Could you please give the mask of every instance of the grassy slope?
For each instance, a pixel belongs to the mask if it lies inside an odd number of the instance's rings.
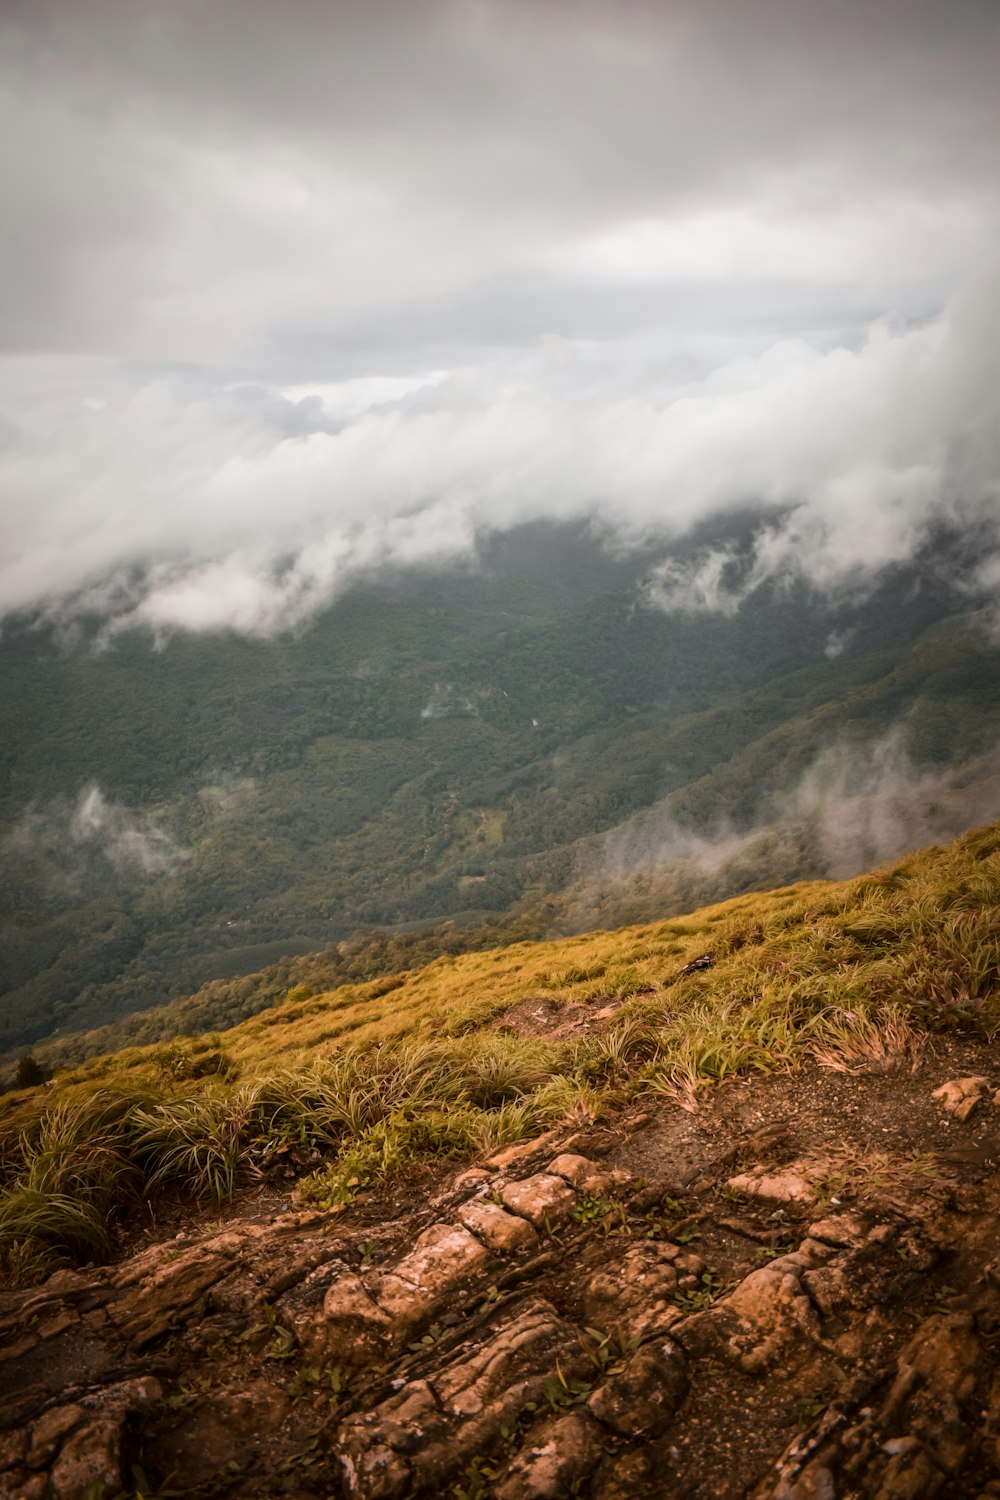
[[[739,1071],[790,1066],[805,1055],[838,1065],[910,1050],[928,1028],[963,1027],[994,1034],[1000,1022],[1000,825],[995,825],[847,883],[816,883],[742,897],[673,921],[437,960],[419,971],[285,1003],[223,1034],[101,1057],[58,1076],[54,1085],[6,1098],[0,1118],[5,1193],[0,1202],[0,1247],[10,1275],[29,1278],[54,1261],[113,1254],[117,1226],[133,1218],[143,1200],[167,1192],[218,1201],[263,1170],[277,1153],[314,1168],[298,1188],[305,1201],[342,1204],[421,1154],[469,1155],[536,1131],[575,1110],[598,1114],[625,1096],[650,1093],[690,1106],[700,1089]],[[623,1003],[603,1034],[549,1043],[483,1025],[534,995],[565,1004],[607,995]],[[678,971],[706,950],[715,955],[712,967],[683,977]]]

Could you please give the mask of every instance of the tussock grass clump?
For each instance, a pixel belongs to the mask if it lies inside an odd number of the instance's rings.
[[[104,1258],[109,1252],[111,1243],[107,1223],[93,1203],[70,1193],[58,1193],[18,1184],[0,1200],[0,1242],[3,1246],[7,1272],[13,1282],[31,1281],[61,1264],[85,1262]]]
[[[648,1094],[692,1110],[705,1089],[741,1073],[790,1067],[805,1059],[839,1069],[879,1066],[899,1056],[916,1058],[933,1030],[960,1028],[992,1037],[1000,1033],[1000,824],[857,880],[746,896],[668,923],[466,955],[394,978],[391,990],[374,982],[281,1006],[283,1061],[274,1065],[274,1011],[225,1033],[98,1059],[46,1086],[0,1100],[0,1269],[19,1281],[57,1265],[113,1255],[123,1226],[151,1199],[166,1194],[219,1205],[279,1160],[305,1174],[297,1193],[306,1202],[335,1207],[420,1162],[474,1157],[536,1134],[562,1119],[590,1120],[627,1098]],[[577,1005],[614,995],[620,1007],[603,1032],[559,1044],[486,1025],[528,998]],[[710,949],[710,966],[683,972]]]
[[[231,1197],[239,1177],[250,1120],[238,1097],[206,1093],[135,1111],[133,1121],[138,1130],[133,1150],[143,1169],[146,1195],[170,1184],[199,1202],[207,1200],[219,1205]]]

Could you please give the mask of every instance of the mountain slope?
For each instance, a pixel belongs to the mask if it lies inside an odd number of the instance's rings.
[[[259,1496],[544,1500],[743,1496],[774,1500],[828,1493],[979,1500],[997,1474],[996,1154],[1000,1146],[1000,824],[845,884],[818,883],[737,899],[668,923],[448,958],[389,980],[296,997],[222,1035],[103,1057],[3,1101],[0,1236],[9,1273],[28,1281],[60,1259],[91,1264],[0,1295],[4,1381],[0,1493],[26,1498]]]
[[[1000,654],[974,621],[948,617],[956,601],[935,558],[887,581],[876,599],[837,606],[799,594],[760,590],[734,616],[669,614],[651,606],[645,587],[660,554],[612,555],[583,532],[535,529],[493,543],[478,574],[404,575],[356,590],[300,637],[268,641],[173,639],[158,653],[140,636],[121,636],[103,653],[60,644],[37,627],[7,633],[0,647],[6,682],[5,842],[0,859],[4,899],[2,1045],[10,1052],[55,1031],[96,1026],[223,976],[253,971],[285,954],[308,953],[369,927],[491,920],[540,936],[555,926],[627,920],[629,906],[585,903],[611,831],[652,806],[698,832],[773,823],[804,772],[835,743],[860,744],[863,764],[872,742],[903,725],[907,753],[919,770],[966,760],[993,747],[1000,732]],[[756,884],[827,871],[820,855],[802,858],[790,847],[784,866],[764,865]],[[998,809],[973,793],[950,824],[916,833],[944,837]],[[681,888],[681,904],[734,890],[720,873],[717,885]],[[861,850],[854,868],[889,849]]]

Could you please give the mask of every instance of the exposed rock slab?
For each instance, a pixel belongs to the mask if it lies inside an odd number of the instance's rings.
[[[347,1419],[335,1439],[335,1450],[347,1494],[362,1500],[392,1500],[411,1493],[443,1493],[446,1477],[459,1469],[462,1463],[494,1445],[504,1425],[514,1421],[529,1402],[537,1400],[545,1383],[572,1342],[572,1331],[545,1302],[534,1302],[502,1322],[500,1328],[480,1347],[463,1350],[432,1379],[414,1379],[372,1411]]]
[[[392,1333],[402,1336],[431,1319],[459,1294],[489,1265],[490,1255],[483,1243],[465,1227],[441,1223],[433,1225],[420,1235],[412,1251],[396,1263],[393,1269],[373,1279],[373,1295],[380,1309],[389,1319]]]
[[[628,1439],[659,1436],[664,1432],[686,1396],[689,1385],[688,1362],[680,1346],[670,1339],[657,1339],[642,1348],[625,1363],[623,1368],[592,1393],[587,1403],[590,1413],[619,1436]]]
[[[538,1243],[538,1234],[529,1221],[511,1214],[492,1202],[474,1199],[462,1206],[455,1215],[463,1226],[497,1254],[510,1254],[534,1248]]]
[[[932,1097],[940,1102],[943,1108],[953,1115],[958,1121],[965,1121],[973,1112],[990,1091],[989,1078],[982,1076],[969,1076],[948,1081],[933,1091]]]
[[[630,1179],[630,1174],[620,1169],[610,1170],[602,1169],[599,1164],[582,1155],[564,1152],[551,1162],[547,1170],[549,1174],[559,1177],[577,1190],[593,1194],[606,1193],[626,1185]]]
[[[954,1119],[930,1094],[943,1081],[985,1077],[992,1067],[970,1043],[961,1065],[818,1078],[807,1130],[797,1125],[803,1078],[743,1082],[709,1097],[697,1118],[649,1101],[621,1122],[524,1144],[501,1168],[447,1169],[339,1213],[234,1220],[138,1252],[117,1266],[58,1273],[37,1289],[0,1291],[0,1500],[68,1500],[129,1494],[136,1462],[161,1489],[188,1486],[203,1500],[310,1500],[333,1493],[403,1500],[485,1491],[498,1500],[657,1500],[753,1493],[760,1500],[804,1500],[853,1495],[889,1500],[1000,1500],[986,1478],[1000,1467],[1000,1260],[995,1251],[1000,1192],[994,1147],[972,1116],[971,1149],[953,1153]],[[751,1173],[812,1172],[842,1148],[877,1156],[877,1170],[852,1174],[838,1212],[803,1214],[805,1199],[722,1191],[739,1161],[760,1163]],[[617,1195],[614,1220],[572,1211],[586,1193]]]
[[[706,1264],[697,1256],[686,1257],[679,1246],[668,1243],[645,1243],[629,1247],[616,1263],[595,1273],[584,1287],[583,1296],[584,1315],[588,1324],[607,1333],[614,1332],[637,1341],[664,1333],[684,1316],[675,1299],[685,1267],[703,1274]]]
[[[602,1435],[598,1424],[579,1411],[569,1413],[546,1424],[534,1434],[494,1489],[495,1500],[559,1500],[572,1495],[591,1473],[600,1454]]]
[[[573,1190],[562,1177],[549,1173],[541,1173],[525,1179],[508,1183],[502,1189],[500,1195],[504,1205],[511,1212],[529,1221],[539,1231],[557,1223],[568,1216],[577,1200]]]
[[[802,1267],[810,1262],[797,1255],[780,1258],[748,1275],[733,1292],[712,1307],[689,1318],[676,1329],[676,1336],[689,1355],[699,1357],[713,1356],[728,1359],[749,1375],[766,1371],[802,1342],[816,1342],[820,1335],[819,1317],[801,1282]]]
[[[970,1314],[935,1315],[923,1323],[898,1358],[894,1380],[877,1404],[857,1402],[834,1405],[807,1433],[793,1441],[777,1464],[775,1474],[755,1490],[755,1500],[810,1500],[819,1496],[861,1492],[886,1500],[929,1500],[954,1492],[969,1457],[976,1427],[983,1417],[976,1390],[982,1379],[984,1350]]]
[[[755,1167],[728,1179],[727,1187],[734,1192],[772,1204],[812,1207],[819,1197],[819,1185],[829,1172],[829,1163],[808,1159],[794,1161],[781,1168]]]

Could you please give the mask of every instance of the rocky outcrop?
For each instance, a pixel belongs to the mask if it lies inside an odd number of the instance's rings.
[[[950,1080],[934,1091],[933,1097],[941,1103],[942,1107],[961,1121],[967,1120],[980,1102],[984,1100],[991,1091],[988,1078],[984,1076],[974,1076]]]
[[[113,1268],[58,1273],[37,1289],[0,1293],[0,1500],[112,1500],[136,1493],[136,1474],[177,1495],[403,1500],[447,1496],[476,1500],[644,1500],[752,1495],[755,1500],[980,1499],[1000,1470],[1000,1272],[994,1237],[1000,1198],[987,1092],[964,1087],[987,1076],[969,1069],[942,1093],[939,1077],[881,1073],[844,1077],[804,1120],[801,1089],[770,1078],[719,1096],[694,1117],[669,1106],[626,1111],[612,1124],[522,1143],[471,1169],[440,1168],[387,1203],[321,1214],[248,1215],[144,1249]],[[892,1115],[941,1132],[934,1152],[872,1147],[869,1120]]]
[[[605,1331],[617,1329],[626,1339],[639,1340],[663,1333],[684,1316],[676,1300],[683,1279],[689,1287],[695,1287],[706,1269],[704,1261],[694,1254],[686,1254],[675,1244],[653,1242],[625,1248],[618,1262],[611,1263],[594,1274],[585,1286],[582,1303],[588,1324]]]
[[[535,1175],[523,1181],[516,1181],[506,1184],[501,1191],[502,1204],[511,1212],[526,1219],[537,1229],[547,1229],[557,1224],[568,1216],[575,1202],[574,1192],[562,1177],[549,1172]]]
[[[586,1407],[609,1430],[625,1439],[656,1437],[665,1431],[686,1397],[689,1385],[688,1362],[680,1346],[672,1340],[657,1338],[640,1349],[590,1395]]]
[[[732,1176],[727,1183],[729,1190],[775,1204],[812,1206],[817,1202],[822,1181],[829,1171],[829,1165],[821,1160],[792,1161],[778,1171],[760,1167]]]
[[[505,1426],[513,1426],[530,1403],[537,1403],[560,1357],[569,1357],[570,1367],[580,1364],[580,1354],[573,1356],[574,1330],[560,1319],[551,1307],[539,1301],[501,1319],[499,1329],[485,1342],[462,1346],[432,1375],[406,1382],[402,1389],[366,1413],[348,1418],[336,1436],[336,1450],[347,1493],[362,1500],[391,1500],[410,1493],[442,1493],[448,1478],[479,1453],[493,1450]]]
[[[460,1207],[457,1213],[459,1222],[499,1256],[532,1249],[538,1244],[538,1235],[531,1223],[510,1213],[490,1202],[474,1200]]]
[[[887,1500],[925,1500],[954,1493],[968,1467],[977,1430],[997,1406],[997,1376],[981,1380],[985,1351],[972,1314],[938,1314],[924,1321],[897,1359],[891,1379],[874,1400],[839,1400],[812,1432],[792,1444],[776,1465],[776,1480],[769,1477],[756,1493],[760,1500],[810,1500],[817,1496],[856,1492]],[[995,1436],[981,1450],[984,1472],[1000,1473]]]

